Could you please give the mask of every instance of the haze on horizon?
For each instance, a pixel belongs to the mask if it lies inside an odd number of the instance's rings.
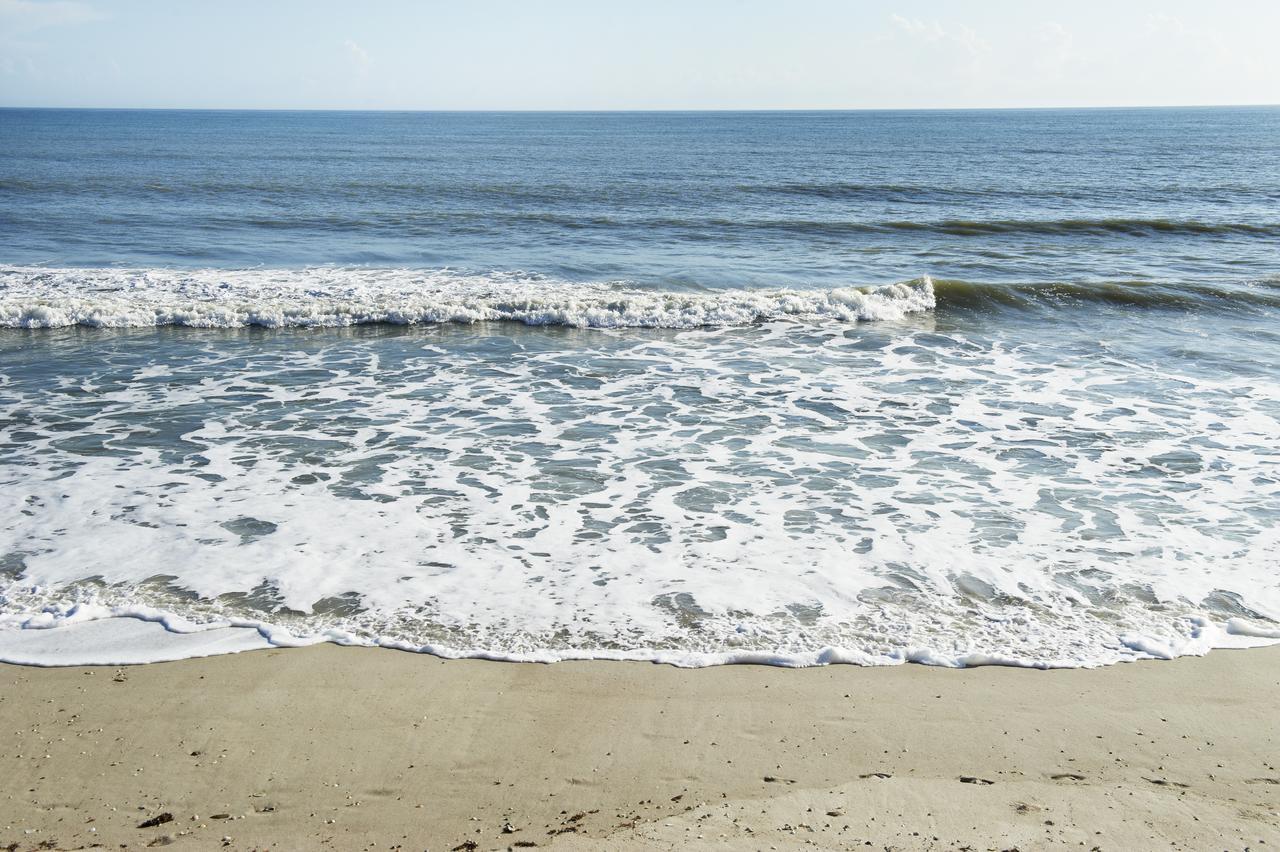
[[[1000,0],[962,5],[931,0],[876,0],[859,4],[811,0],[786,5],[758,0],[718,0],[694,5],[662,0],[621,2],[482,0],[465,4],[387,0],[360,8],[336,0],[202,3],[155,0],[0,0],[0,106],[199,108],[389,109],[825,109],[1280,104],[1280,53],[1272,43],[1280,27],[1280,3],[1250,0],[1209,4],[1184,0],[1042,4]]]

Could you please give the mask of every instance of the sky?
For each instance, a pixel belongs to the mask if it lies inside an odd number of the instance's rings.
[[[1275,0],[1095,0],[954,2],[897,0],[767,0],[442,0],[0,0],[0,106],[352,109],[824,109],[1132,106],[1280,103],[1280,3]]]

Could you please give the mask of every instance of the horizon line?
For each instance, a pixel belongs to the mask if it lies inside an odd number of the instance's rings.
[[[50,110],[157,112],[299,112],[324,113],[540,114],[737,113],[843,113],[866,112],[923,112],[1076,111],[1271,108],[1280,107],[1280,102],[1260,103],[1139,104],[1066,106],[970,106],[948,107],[757,107],[661,108],[429,108],[313,107],[214,107],[13,105],[0,104],[0,110]]]

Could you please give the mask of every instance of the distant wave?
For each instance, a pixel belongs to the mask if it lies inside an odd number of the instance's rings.
[[[1017,219],[983,220],[956,219],[936,220],[838,221],[823,219],[804,219],[790,220],[774,219],[740,222],[716,220],[708,223],[689,221],[690,226],[708,224],[719,227],[783,231],[819,235],[891,233],[915,233],[950,236],[1041,235],[1125,236],[1146,237],[1162,235],[1280,237],[1280,223],[1211,222],[1155,218],[1069,218],[1065,219]],[[682,221],[662,221],[663,225],[682,225]]]
[[[630,218],[605,215],[582,215],[547,212],[517,212],[500,216],[508,222],[549,224],[573,229],[650,228],[679,230],[720,229],[731,233],[740,231],[777,232],[810,236],[839,236],[861,234],[895,234],[914,233],[949,236],[1130,236],[1134,237],[1191,236],[1280,237],[1280,222],[1215,222],[1190,219],[1146,218],[1138,217],[1033,219],[851,220],[820,218],[774,218],[748,219],[664,217]],[[289,220],[276,225],[260,223],[267,227],[294,227]]]
[[[573,228],[648,227],[679,229],[713,228],[734,231],[784,232],[816,236],[910,233],[952,236],[988,236],[1001,235],[1046,236],[1194,236],[1280,237],[1280,222],[1246,223],[1154,218],[977,219],[844,221],[822,218],[744,220],[687,218],[622,219],[607,216],[576,216],[548,213],[516,213],[504,218],[522,221],[533,221]]]
[[[921,219],[899,218],[867,219],[828,213],[735,218],[721,214],[635,215],[614,212],[564,211],[555,209],[493,210],[479,208],[455,210],[385,210],[356,213],[344,212],[257,211],[253,213],[211,212],[201,218],[201,228],[291,233],[357,234],[386,234],[404,238],[438,238],[443,234],[490,234],[498,224],[509,228],[636,235],[662,234],[672,239],[700,241],[730,238],[755,239],[777,236],[832,239],[870,237],[899,240],[917,235],[924,237],[1099,238],[1167,238],[1265,240],[1280,238],[1280,221],[1218,221],[1195,219],[1128,217],[1077,218]],[[148,220],[145,215],[104,212],[95,219],[96,225],[124,225]],[[0,223],[24,226],[26,218],[16,210],[0,211]]]
[[[1072,218],[1055,220],[968,220],[956,219],[931,222],[896,221],[884,223],[883,227],[893,230],[938,232],[953,235],[1030,234],[1083,234],[1148,236],[1158,234],[1280,236],[1280,223],[1242,223],[1236,222],[1214,223],[1195,220],[1177,220],[1154,218],[1105,218],[1097,219]]]
[[[512,273],[471,276],[442,271],[313,268],[300,270],[144,270],[27,268],[0,270],[0,327],[17,328],[189,326],[203,328],[269,327],[337,327],[368,324],[424,324],[511,321],[527,324],[594,328],[688,328],[743,325],[793,316],[848,322],[893,319],[931,310],[935,303],[932,282],[927,278],[880,287],[815,290],[726,290],[695,293],[645,290],[623,284],[565,282]]]
[[[767,196],[776,195],[836,201],[982,199],[1079,200],[1095,204],[1099,197],[1098,190],[1075,186],[1043,186],[1038,184],[1027,186],[997,185],[993,182],[970,185],[947,185],[935,183],[855,182],[828,182],[743,183],[734,187],[737,191],[753,195]],[[1244,198],[1263,200],[1274,200],[1280,197],[1273,187],[1240,182],[1202,185],[1192,188],[1173,182],[1146,188],[1153,195],[1175,195],[1185,202],[1190,196],[1197,199]]]

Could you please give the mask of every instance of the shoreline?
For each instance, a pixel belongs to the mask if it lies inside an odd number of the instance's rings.
[[[119,668],[1,666],[0,845],[20,849],[106,847],[264,848],[551,849],[798,848],[995,849],[1065,847],[1091,849],[1264,848],[1280,844],[1280,735],[1273,719],[1280,702],[1280,646],[1091,669],[1024,670],[1004,667],[832,666],[798,669],[752,665],[691,669],[637,662],[502,663],[324,644]]]
[[[63,621],[48,613],[30,618],[22,628],[6,630],[0,617],[0,664],[46,667],[105,666],[131,666],[261,650],[309,647],[320,644],[401,651],[442,659],[542,664],[569,662],[624,662],[651,663],[693,669],[732,665],[762,665],[790,668],[848,665],[876,667],[916,664],[963,669],[991,666],[1045,670],[1106,667],[1120,663],[1202,656],[1212,651],[1280,645],[1280,632],[1235,617],[1219,624],[1203,617],[1188,620],[1194,629],[1176,643],[1128,633],[1116,639],[1132,656],[1090,661],[1016,656],[973,649],[955,656],[929,648],[904,648],[895,656],[877,655],[851,648],[833,646],[790,652],[745,648],[729,651],[684,651],[657,649],[608,650],[592,649],[501,652],[385,639],[370,640],[334,629],[321,636],[296,636],[285,628],[262,622],[195,623],[170,613],[148,607],[128,611],[91,608]]]

